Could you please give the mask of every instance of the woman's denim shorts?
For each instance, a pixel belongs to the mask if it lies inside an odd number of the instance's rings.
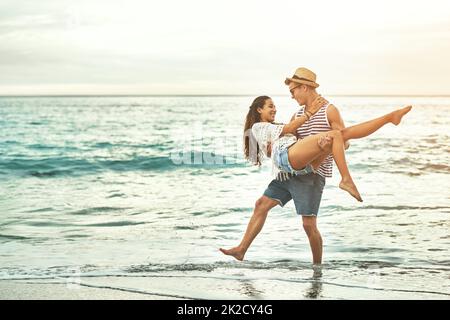
[[[312,166],[308,164],[305,168],[298,170],[293,169],[289,161],[288,156],[288,147],[283,147],[285,148],[281,148],[276,152],[275,157],[275,163],[276,165],[281,171],[289,173],[296,175],[303,175],[315,172]]]

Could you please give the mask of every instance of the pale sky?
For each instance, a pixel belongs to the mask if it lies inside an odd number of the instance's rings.
[[[297,67],[307,67],[318,74],[319,92],[326,94],[391,94],[420,95],[437,94],[450,95],[450,0],[406,1],[381,0],[375,1],[327,1],[321,0],[301,1],[187,0],[159,1],[47,0],[33,1],[1,0],[0,5],[0,95],[91,94],[289,94],[283,82],[286,76],[291,76]]]

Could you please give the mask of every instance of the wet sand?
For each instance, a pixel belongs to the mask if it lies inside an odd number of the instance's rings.
[[[320,279],[306,278],[288,281],[273,274],[248,277],[234,273],[230,274],[196,274],[187,272],[167,275],[125,276],[106,276],[83,277],[74,282],[63,278],[53,279],[0,280],[0,299],[9,300],[35,299],[40,300],[106,300],[115,299],[138,300],[213,299],[232,300],[236,299],[249,300],[268,300],[272,299],[293,300],[317,299],[330,300],[363,300],[368,299],[380,300],[391,299],[398,300],[421,299],[450,299],[450,294],[443,292],[435,292],[403,290],[399,288],[386,289],[379,286],[375,283],[364,286],[360,286],[338,281],[324,281]]]
[[[0,300],[152,300],[177,299],[174,297],[168,297],[146,293],[131,292],[130,290],[124,290],[117,288],[99,287],[95,287],[83,285],[59,283],[49,282],[49,283],[25,281],[21,280],[2,280],[0,283]]]

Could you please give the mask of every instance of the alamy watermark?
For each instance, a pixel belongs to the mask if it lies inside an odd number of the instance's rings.
[[[171,132],[170,136],[173,140],[175,146],[170,153],[170,158],[173,164],[178,165],[228,165],[243,162],[244,137],[241,133],[237,134],[235,130],[228,130],[211,133],[211,131],[204,130],[202,123],[198,122],[185,130],[175,130]],[[256,141],[251,133],[251,130],[247,130],[244,136],[249,138],[249,158],[251,161],[256,160],[257,149],[257,145]]]

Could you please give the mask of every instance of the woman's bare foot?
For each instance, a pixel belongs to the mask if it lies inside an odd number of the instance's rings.
[[[412,108],[412,106],[408,106],[401,109],[392,112],[392,118],[391,122],[395,125],[401,124],[400,123],[401,121],[403,116],[407,114]]]
[[[355,198],[360,202],[364,202],[363,201],[357,189],[355,184],[350,180],[342,180],[339,185],[339,189],[340,188],[348,192]]]
[[[240,261],[242,261],[244,257],[245,253],[245,252],[238,247],[235,247],[230,249],[226,249],[220,248],[219,250],[226,255],[228,255],[232,256],[236,259]]]

